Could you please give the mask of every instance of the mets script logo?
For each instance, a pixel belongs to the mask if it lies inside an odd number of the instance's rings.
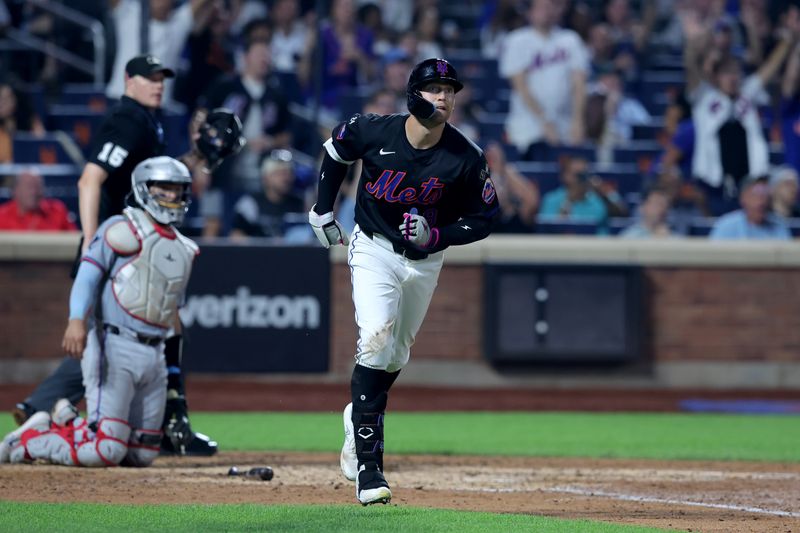
[[[445,76],[446,75],[448,70],[446,61],[437,61],[436,66],[437,73],[441,76]]]
[[[441,198],[444,186],[436,177],[432,177],[421,184],[421,191],[413,187],[400,188],[400,184],[407,173],[389,170],[384,170],[377,180],[366,184],[365,190],[377,198],[392,203],[433,205]]]
[[[490,204],[495,198],[496,192],[491,179],[489,177],[485,183],[482,192],[482,199],[486,204]]]

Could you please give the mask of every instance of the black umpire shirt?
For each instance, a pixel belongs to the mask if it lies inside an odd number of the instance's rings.
[[[131,190],[131,175],[135,166],[143,160],[165,154],[164,131],[155,114],[132,98],[124,96],[106,117],[94,139],[89,161],[98,165],[108,172],[108,176],[102,185],[98,224],[111,216],[121,213],[125,205],[125,198]]]
[[[439,229],[439,240],[425,251],[436,252],[455,244],[466,244],[487,237],[499,208],[496,194],[482,150],[450,124],[446,124],[440,141],[433,147],[426,149],[415,149],[409,142],[404,131],[408,114],[380,115],[369,114],[354,116],[334,129],[331,138],[325,145],[328,154],[337,161],[347,163],[362,159],[362,172],[357,190],[355,220],[366,234],[380,233],[392,242],[396,250],[407,249],[410,245],[401,235],[399,228],[403,221],[403,214],[413,210],[425,217],[429,224]]]

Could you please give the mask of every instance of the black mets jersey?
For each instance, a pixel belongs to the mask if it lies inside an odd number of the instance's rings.
[[[440,141],[433,147],[426,149],[415,149],[408,140],[405,131],[405,123],[410,115],[398,114],[385,116],[369,114],[354,116],[334,129],[330,140],[324,144],[329,156],[338,162],[349,164],[360,158],[363,166],[356,197],[355,221],[367,233],[380,233],[391,241],[397,248],[410,246],[400,233],[404,213],[417,213],[425,217],[429,224],[439,229],[439,242],[428,252],[436,252],[455,244],[465,244],[485,238],[490,231],[493,218],[498,211],[498,203],[483,151],[451,125],[446,124]]]
[[[118,104],[107,115],[93,141],[93,145],[89,161],[98,165],[109,173],[102,186],[98,223],[113,215],[121,213],[125,205],[125,198],[131,190],[131,175],[135,166],[142,161],[149,158],[163,155],[165,148],[163,128],[155,115],[131,97],[123,96]]]

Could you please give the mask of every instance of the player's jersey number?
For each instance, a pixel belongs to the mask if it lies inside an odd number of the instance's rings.
[[[106,142],[103,146],[102,150],[97,154],[97,159],[102,162],[107,162],[112,167],[118,167],[122,164],[129,153],[127,150],[111,142]]]

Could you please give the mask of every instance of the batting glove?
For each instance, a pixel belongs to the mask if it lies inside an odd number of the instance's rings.
[[[422,216],[415,213],[403,213],[404,221],[399,227],[402,236],[406,240],[420,248],[429,248],[438,237],[438,232],[435,228],[431,229],[427,220]]]
[[[339,222],[335,220],[333,212],[329,212],[321,215],[317,214],[313,207],[309,212],[309,222],[317,238],[324,247],[328,248],[332,245],[342,245],[347,246],[349,242],[348,236]]]

